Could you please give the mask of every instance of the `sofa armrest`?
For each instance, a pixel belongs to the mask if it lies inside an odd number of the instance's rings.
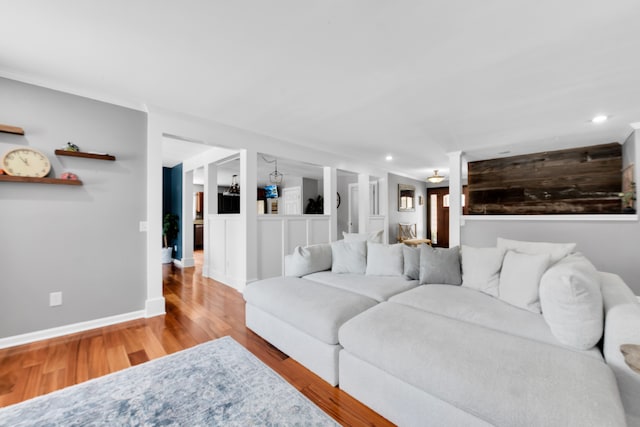
[[[615,374],[625,411],[631,416],[640,418],[640,375],[632,370],[626,363],[620,349],[621,344],[640,344],[640,306],[632,292],[619,276],[608,273],[601,273],[601,284],[605,310],[605,327],[603,352],[606,362]]]

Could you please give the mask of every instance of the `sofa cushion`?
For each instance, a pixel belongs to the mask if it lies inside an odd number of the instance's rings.
[[[331,243],[332,259],[332,265],[331,270],[335,273],[351,273],[364,274],[366,270],[366,241],[346,241],[336,241]]]
[[[506,254],[503,263],[500,275],[499,284],[499,298],[513,305],[530,311],[536,313],[540,313],[539,288],[541,278],[549,266],[550,258],[549,254],[532,254],[520,253],[509,250]]]
[[[299,277],[319,271],[329,270],[332,266],[332,252],[330,243],[321,244],[306,246],[297,246],[294,250],[292,254],[285,257],[285,275],[290,276]]]
[[[478,290],[493,296],[498,296],[498,291],[500,272],[505,253],[500,249],[496,248],[479,248],[462,245],[461,250],[462,282],[462,286]]]
[[[519,337],[390,302],[384,302],[351,319],[340,328],[339,339],[345,351],[415,387],[463,410],[493,425],[516,426],[594,426],[625,425],[625,417],[614,376],[602,360],[562,348]]]
[[[375,300],[364,296],[327,286],[301,278],[287,277],[277,277],[250,283],[245,289],[243,295],[246,302],[272,315],[323,342],[330,344],[338,344],[338,328],[347,320],[378,303]]]
[[[475,324],[498,331],[525,338],[555,345],[562,346],[552,333],[549,327],[542,316],[519,308],[483,293],[472,289],[445,285],[421,286],[397,295],[389,299],[390,302],[404,305],[443,316]],[[598,349],[594,348],[586,352],[596,358],[602,358]]]
[[[403,272],[403,255],[402,248],[403,244],[388,245],[380,243],[375,243],[367,242],[367,256],[366,275],[375,276],[402,276]]]
[[[542,277],[539,290],[542,313],[552,332],[560,342],[578,349],[588,349],[597,344],[603,334],[603,305],[598,273],[595,267],[582,254],[573,254],[564,258],[548,269]]]
[[[450,248],[433,248],[427,244],[420,247],[420,284],[441,284],[460,285],[462,282],[460,267],[460,250],[458,246]]]
[[[418,280],[409,281],[401,276],[367,276],[359,274],[336,274],[329,271],[324,271],[305,276],[305,279],[352,292],[372,298],[378,301],[385,301],[395,295],[418,286]]]
[[[548,254],[550,257],[550,263],[554,263],[558,261],[574,251],[576,247],[576,243],[556,243],[538,242],[520,241],[501,238],[497,238],[497,247],[505,252],[511,250],[522,253],[531,254]]]
[[[420,266],[420,247],[414,247],[403,244],[402,251],[403,249],[403,259],[404,263],[403,274],[407,280],[419,280]]]

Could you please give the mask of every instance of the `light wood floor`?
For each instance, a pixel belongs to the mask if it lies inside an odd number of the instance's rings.
[[[201,252],[196,252],[196,267],[182,270],[170,265],[163,266],[164,292],[167,314],[149,319],[142,319],[71,335],[0,350],[0,407],[5,406],[135,365],[220,337],[229,335],[268,365],[341,424],[355,426],[386,426],[392,424],[339,389],[331,386],[246,328],[244,322],[244,300],[236,290],[201,276]]]

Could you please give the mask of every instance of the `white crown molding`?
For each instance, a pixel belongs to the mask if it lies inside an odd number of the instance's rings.
[[[640,122],[633,122],[635,123],[630,123],[630,126],[635,130],[636,130],[640,129]]]

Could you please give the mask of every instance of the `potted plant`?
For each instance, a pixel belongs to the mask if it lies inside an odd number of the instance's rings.
[[[172,263],[172,251],[174,242],[178,234],[179,230],[179,215],[171,213],[166,213],[163,219],[163,237],[162,260],[162,264]]]
[[[316,199],[310,198],[308,199],[308,203],[305,209],[305,214],[323,214],[324,206],[323,198],[322,195],[318,195]]]
[[[634,203],[636,199],[635,182],[631,182],[629,189],[627,191],[619,193],[618,196],[622,199],[623,206],[622,213],[635,213],[636,211],[634,207]]]

